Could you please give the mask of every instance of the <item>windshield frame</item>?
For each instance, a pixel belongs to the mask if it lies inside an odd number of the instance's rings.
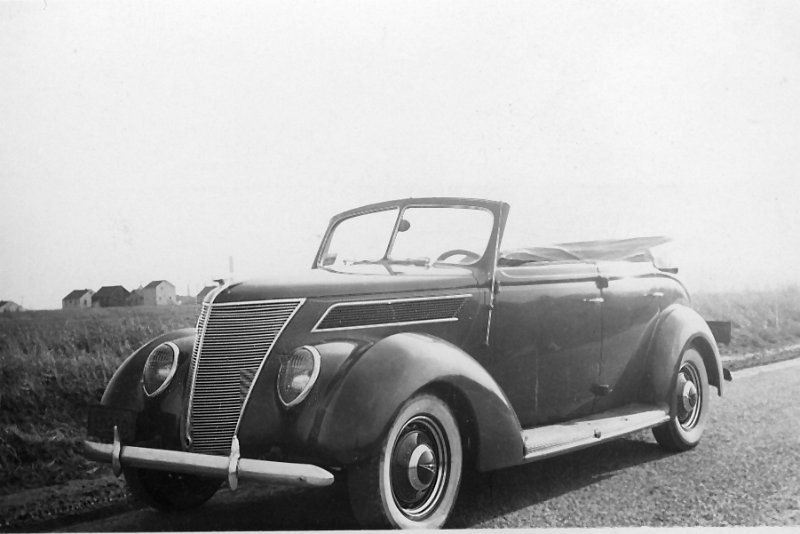
[[[433,197],[429,198],[412,198],[371,204],[343,212],[332,217],[317,253],[312,268],[326,269],[330,266],[323,265],[323,260],[326,255],[337,227],[344,221],[359,216],[382,211],[397,209],[397,214],[390,238],[382,257],[378,263],[389,264],[396,260],[389,259],[391,252],[393,248],[404,213],[407,208],[436,208],[477,209],[489,212],[493,219],[492,227],[487,241],[485,250],[481,251],[481,258],[470,264],[442,263],[431,262],[430,265],[454,266],[466,268],[486,273],[490,273],[494,270],[499,243],[507,216],[509,207],[507,203],[488,200],[445,197]]]

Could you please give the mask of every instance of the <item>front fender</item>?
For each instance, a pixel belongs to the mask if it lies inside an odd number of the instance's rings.
[[[364,351],[355,351],[343,367],[344,372],[320,406],[309,438],[318,450],[345,465],[355,463],[376,453],[385,434],[402,404],[421,390],[432,391],[440,395],[450,405],[468,444],[472,443],[476,456],[476,465],[479,470],[490,470],[520,463],[523,457],[523,445],[519,422],[506,396],[485,369],[469,355],[451,344],[431,335],[412,333],[401,333],[382,339]]]
[[[646,385],[647,395],[654,404],[667,402],[674,413],[675,400],[671,397],[675,378],[679,368],[681,356],[684,350],[690,346],[696,348],[703,358],[710,385],[715,386],[720,396],[722,395],[723,369],[715,340],[705,320],[694,310],[682,304],[674,304],[663,311],[656,329],[649,352],[650,362],[650,371]]]
[[[145,408],[145,396],[141,386],[142,371],[147,358],[152,350],[159,344],[170,341],[176,344],[180,350],[179,367],[188,365],[188,360],[191,354],[195,332],[195,328],[188,328],[170,332],[157,337],[147,342],[129,356],[115,372],[108,384],[101,400],[102,405],[131,410],[139,412]],[[170,389],[175,388],[180,371],[174,379]]]

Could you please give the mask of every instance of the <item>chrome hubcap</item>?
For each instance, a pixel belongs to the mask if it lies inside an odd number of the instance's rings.
[[[408,468],[408,479],[410,484],[415,490],[420,491],[427,489],[431,485],[434,480],[437,469],[436,461],[433,450],[427,445],[423,444],[414,449],[409,460]]]
[[[678,377],[678,385],[677,389],[678,395],[678,420],[681,426],[685,430],[690,430],[696,426],[699,420],[702,407],[702,394],[699,388],[700,384],[700,376],[698,371],[694,364],[690,362],[685,362],[681,368]]]
[[[684,412],[690,412],[694,409],[697,404],[698,397],[697,390],[696,386],[691,382],[686,381],[684,385],[681,397],[682,406]]]
[[[397,439],[392,453],[390,471],[391,487],[394,500],[401,512],[408,517],[417,520],[422,519],[434,511],[444,492],[448,475],[449,455],[444,434],[437,422],[427,416],[416,416],[407,422]]]

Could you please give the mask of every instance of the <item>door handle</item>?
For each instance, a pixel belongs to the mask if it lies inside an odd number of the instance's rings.
[[[596,297],[594,298],[585,298],[584,297],[583,302],[590,303],[603,303],[605,298],[601,297]]]
[[[660,298],[664,296],[664,292],[659,291],[655,291],[650,293],[649,293],[645,296],[649,297],[653,297]]]

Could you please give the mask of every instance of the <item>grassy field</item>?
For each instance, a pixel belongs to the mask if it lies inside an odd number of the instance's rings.
[[[720,347],[723,354],[741,354],[768,350],[787,345],[800,343],[800,286],[789,286],[774,291],[731,293],[698,293],[693,295],[693,306],[707,320],[724,320],[732,322],[732,341],[729,347]]]
[[[92,478],[110,473],[110,468],[83,460],[79,453],[84,431],[88,405],[98,401],[109,379],[122,360],[145,341],[168,330],[194,325],[199,309],[196,305],[182,307],[97,309],[78,311],[37,311],[0,315],[0,485],[0,496],[24,489],[61,483],[76,478]],[[734,324],[732,345],[721,347],[723,354],[753,353],[800,342],[800,288],[794,287],[767,293],[735,293],[699,294],[694,296],[695,306],[707,320],[731,320]]]
[[[0,315],[0,496],[25,488],[61,483],[74,478],[98,476],[108,469],[84,460],[79,454],[89,404],[99,401],[107,382],[124,358],[145,341],[169,330],[191,326],[196,323],[199,306],[117,308],[61,311],[35,311]]]

